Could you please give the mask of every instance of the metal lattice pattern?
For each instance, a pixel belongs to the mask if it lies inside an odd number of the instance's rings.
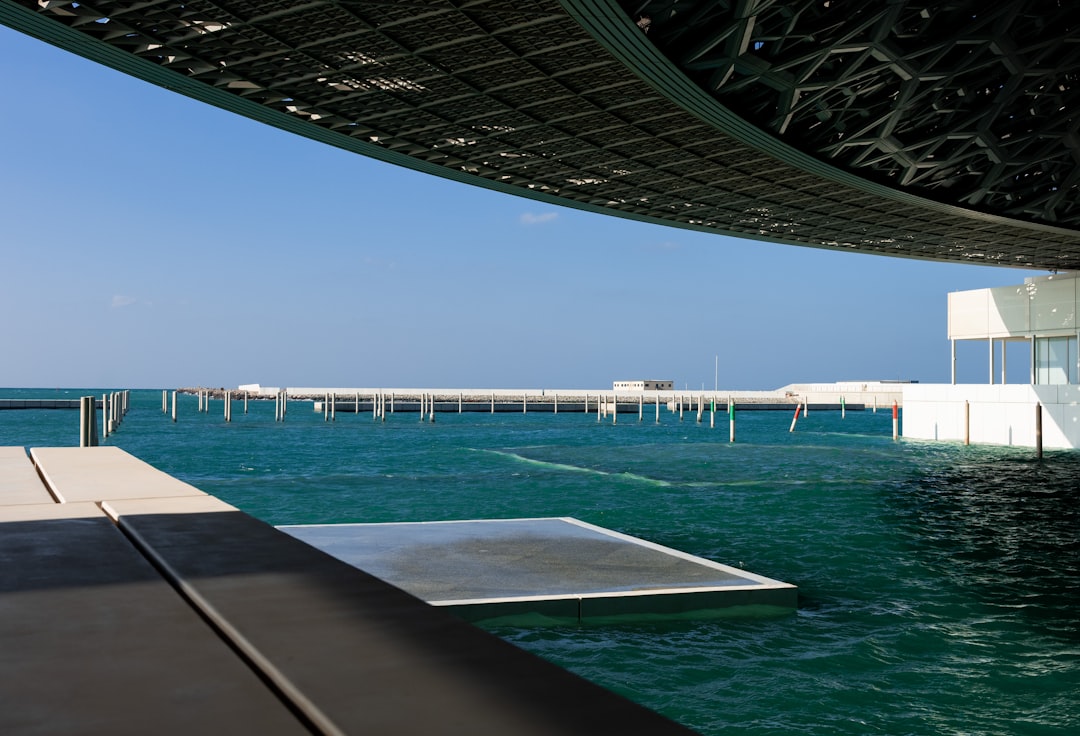
[[[621,0],[620,4],[645,28],[650,38],[675,64],[727,107],[799,149],[883,183],[945,202],[1032,221],[1080,227],[1080,139],[1077,135],[1080,76],[1080,5],[1056,0],[867,3],[860,0],[739,1],[693,0]]]
[[[1065,228],[1017,222],[938,205],[906,195],[890,198],[887,190],[791,160],[717,119],[727,113],[714,101],[688,103],[699,91],[655,82],[667,64],[639,27],[615,3],[531,0],[389,2],[384,0],[219,0],[148,0],[138,3],[91,0],[90,4],[55,0],[0,0],[0,21],[184,93],[337,146],[429,172],[553,202],[655,222],[772,241],[930,259],[1054,269],[1080,268],[1080,233]],[[641,61],[628,69],[630,56]]]

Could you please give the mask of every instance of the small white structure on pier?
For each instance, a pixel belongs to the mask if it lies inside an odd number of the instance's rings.
[[[955,292],[948,294],[948,334],[952,348],[951,385],[914,384],[903,386],[904,436],[919,439],[958,440],[991,444],[1037,446],[1036,413],[1043,415],[1042,442],[1046,448],[1080,448],[1080,356],[1077,348],[1080,337],[1080,279],[1073,273],[1028,278],[1022,285]],[[957,384],[957,342],[978,341],[987,344],[987,380],[985,384]],[[1006,346],[1024,342],[1027,347],[1022,364],[1012,368],[1027,378],[1027,383],[1007,383]]]
[[[673,390],[674,384],[673,380],[638,380],[634,381],[613,381],[613,390],[618,391],[668,391]]]

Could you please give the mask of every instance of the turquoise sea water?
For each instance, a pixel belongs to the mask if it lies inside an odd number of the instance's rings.
[[[717,413],[716,429],[663,412],[660,425],[621,413],[618,425],[598,424],[594,414],[440,414],[432,425],[402,412],[376,424],[369,414],[341,414],[330,424],[307,403],[292,402],[286,423],[274,423],[274,402],[251,402],[248,415],[235,403],[231,425],[222,419],[221,402],[198,415],[195,397],[182,397],[176,425],[161,413],[161,391],[135,391],[132,411],[108,442],[273,524],[569,516],[799,585],[800,609],[789,616],[685,622],[491,628],[494,633],[706,734],[1080,734],[1080,452],[1050,453],[1039,463],[1030,450],[891,440],[890,412],[811,412],[790,434],[788,412],[740,412],[737,444],[729,445],[726,415]],[[77,445],[77,411],[0,411],[0,445]],[[0,397],[77,397],[88,390],[0,390]]]

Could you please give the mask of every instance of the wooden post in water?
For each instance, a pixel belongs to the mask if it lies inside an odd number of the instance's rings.
[[[89,447],[89,436],[88,420],[87,397],[80,397],[79,409],[80,407],[79,436],[79,447]]]
[[[1043,441],[1042,418],[1042,407],[1041,403],[1036,403],[1035,426],[1035,438],[1037,458],[1041,460],[1043,457]]]

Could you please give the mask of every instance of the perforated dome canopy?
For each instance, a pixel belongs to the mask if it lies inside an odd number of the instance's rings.
[[[655,223],[774,242],[955,262],[1052,270],[1080,269],[1080,219],[1076,81],[1080,48],[1074,4],[1042,0],[865,3],[854,0],[502,0],[389,2],[385,0],[149,0],[145,2],[0,0],[0,23],[186,95],[340,148],[448,178],[553,203]]]

